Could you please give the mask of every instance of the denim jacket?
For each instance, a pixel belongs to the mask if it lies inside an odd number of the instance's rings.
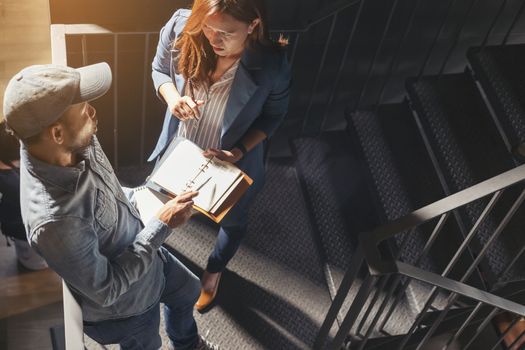
[[[90,322],[127,317],[143,313],[158,302],[165,283],[163,271],[164,255],[158,250],[171,231],[168,226],[154,218],[144,227],[135,208],[127,199],[97,139],[93,137],[90,147],[85,151],[83,160],[74,167],[63,167],[47,164],[32,157],[23,145],[21,151],[21,207],[23,220],[31,245],[66,282],[73,292],[82,309],[84,321]]]

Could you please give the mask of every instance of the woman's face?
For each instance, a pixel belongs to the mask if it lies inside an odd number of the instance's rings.
[[[260,19],[255,19],[252,23],[248,24],[244,22],[240,21],[229,15],[224,13],[216,13],[206,17],[203,22],[202,30],[216,54],[222,57],[238,56],[242,53],[245,47],[248,35],[252,33],[252,32],[259,23]]]

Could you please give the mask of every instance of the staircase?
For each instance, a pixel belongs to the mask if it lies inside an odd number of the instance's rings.
[[[403,221],[419,208],[436,206],[442,199],[509,171],[524,174],[513,147],[507,147],[494,118],[502,125],[520,125],[492,112],[484,96],[489,96],[491,86],[473,78],[479,76],[474,64],[463,73],[407,79],[405,101],[355,111],[347,110],[347,130],[327,131],[315,136],[301,136],[289,141],[293,157],[271,157],[268,161],[268,181],[250,213],[249,235],[226,273],[215,308],[207,314],[198,316],[199,325],[210,332],[210,338],[225,348],[307,349],[319,346],[316,339],[327,310],[337,295],[349,267],[355,278],[349,289],[321,348],[334,348],[340,329],[346,333],[341,340],[350,349],[466,349],[490,349],[503,341],[491,321],[502,309],[475,298],[477,291],[486,291],[480,299],[486,301],[501,296],[495,303],[516,312],[516,320],[525,308],[521,304],[524,283],[522,254],[525,246],[521,233],[525,218],[521,183],[502,193],[465,202],[452,210],[399,232],[378,245],[378,252],[409,272],[412,265],[417,274],[378,273],[375,266],[363,260],[363,237]],[[198,272],[204,267],[207,255],[213,245],[216,228],[196,220],[166,241],[169,247]],[[503,230],[494,236],[513,204],[518,208]],[[457,281],[470,290],[463,293],[445,287],[447,281]],[[429,272],[428,279],[413,276]],[[505,134],[520,133],[511,127]],[[498,47],[488,47],[487,52],[497,51]],[[434,276],[444,276],[432,284]]]
[[[353,48],[353,35],[370,23],[360,20],[361,12],[372,16],[383,3],[359,0],[309,31],[311,48],[300,55],[301,45],[295,46],[302,32],[293,33],[289,57],[304,57],[296,63],[291,115],[272,142],[265,186],[250,210],[247,237],[222,278],[215,307],[205,314],[195,314],[201,332],[223,349],[378,349],[499,349],[503,335],[493,327],[492,320],[504,311],[516,321],[525,314],[524,242],[525,213],[522,205],[525,170],[520,164],[525,158],[525,68],[525,45],[471,47],[462,71],[418,76],[416,68],[393,80],[401,80],[405,89],[389,88],[378,76],[370,77],[374,64],[389,68],[388,78],[398,65],[415,66],[409,59],[404,63],[398,56],[407,36],[398,32],[399,46],[384,38],[399,4],[409,9],[411,2],[398,1],[380,14],[388,24],[372,33],[380,43],[368,56],[358,50],[351,67],[345,66],[346,53],[339,61],[332,49]],[[214,244],[217,227],[198,217],[171,235],[165,245],[199,276]],[[131,133],[116,140],[111,132],[130,119],[107,119],[109,135],[101,142],[117,160],[119,142],[145,150],[154,129],[142,130],[141,145]],[[119,176],[125,185],[138,185],[148,172],[120,166]],[[146,111],[161,117],[163,108],[152,109],[154,96],[131,99],[143,113],[141,121],[145,127]],[[394,89],[402,98],[381,99],[374,105],[367,91],[383,92]],[[344,23],[348,38],[334,34],[334,43],[324,38]],[[393,56],[391,61],[380,60],[384,40]],[[135,154],[131,152],[120,158],[122,165],[137,161]],[[348,105],[340,121],[335,110],[343,103]],[[156,34],[146,33],[144,45],[154,41]],[[323,63],[317,72],[311,72],[319,59]],[[410,29],[415,12],[406,17]],[[108,106],[119,97],[111,96],[105,102]],[[327,95],[335,106],[322,102]],[[435,43],[446,26],[440,26]],[[74,53],[68,59],[87,56]],[[436,8],[447,7],[436,1]],[[424,38],[431,30],[424,27]],[[318,126],[330,125],[330,131]],[[144,61],[151,60],[143,51]]]
[[[329,149],[335,150],[339,159],[351,158],[355,162],[346,162],[347,181],[333,182],[336,169],[320,178],[320,174],[331,168],[319,169],[319,162],[307,167],[298,167],[310,181],[309,186],[336,186],[339,197],[351,197],[368,210],[369,216],[355,215],[361,219],[353,224],[366,232],[372,217],[376,227],[390,221],[403,221],[414,210],[512,169],[519,165],[523,136],[520,128],[525,118],[518,110],[524,106],[518,82],[522,82],[520,59],[525,59],[524,45],[469,49],[469,67],[464,73],[410,78],[406,81],[406,100],[398,104],[380,105],[374,108],[347,112],[348,127],[345,132],[324,132],[318,137],[303,137],[293,141],[299,165],[308,162],[313,153]],[[525,219],[522,184],[506,191],[498,198],[497,207],[489,196],[450,211],[448,217],[437,216],[443,223],[437,222],[415,226],[409,234],[401,231],[377,247],[384,255],[395,260],[504,297],[523,292],[523,249],[525,242],[521,234]],[[345,343],[352,349],[410,349],[459,348],[489,349],[501,342],[490,321],[500,310],[473,301],[420,281],[403,282],[402,275],[373,273],[367,277],[379,276],[370,283],[361,273],[350,289],[351,296],[342,304],[341,311],[345,315],[357,303],[361,303],[361,312],[356,312]],[[345,258],[340,258],[336,250],[324,245],[328,255],[336,256],[329,266],[338,271],[336,261],[351,261],[356,251],[345,249]],[[468,241],[452,268],[447,266],[461,244]],[[346,230],[346,241],[355,242],[358,232]],[[368,196],[355,196],[355,187],[368,189]],[[366,296],[361,301],[355,299],[365,283]],[[513,205],[517,208],[508,223],[504,218]],[[340,212],[350,211],[352,205],[341,203]],[[318,202],[313,190],[308,190],[313,203]],[[485,208],[495,208],[479,220]],[[487,67],[480,60],[490,61],[493,66]],[[504,223],[506,227],[499,232],[498,227]],[[395,330],[389,329],[388,324],[395,324]],[[383,292],[387,297],[376,297]],[[382,302],[390,298],[395,302]],[[470,234],[475,226],[476,234]],[[371,272],[376,268],[368,265]]]

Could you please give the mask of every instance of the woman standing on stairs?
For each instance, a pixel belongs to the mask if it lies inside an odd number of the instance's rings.
[[[176,136],[187,137],[205,150],[205,156],[213,156],[235,164],[253,179],[254,183],[235,206],[222,221],[215,246],[208,259],[206,268],[201,279],[202,289],[196,308],[201,311],[211,304],[216,294],[221,274],[224,269],[237,250],[246,232],[248,207],[264,183],[263,149],[265,141],[277,128],[287,112],[290,80],[290,70],[283,48],[285,42],[274,43],[270,40],[263,11],[263,0],[195,0],[191,11],[182,9],[177,11],[161,30],[156,55],[152,64],[152,75],[155,89],[160,99],[168,105],[161,134],[155,149],[148,160],[154,160],[161,156],[169,142]]]

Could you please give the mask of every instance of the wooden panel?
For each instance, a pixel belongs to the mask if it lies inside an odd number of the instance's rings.
[[[26,65],[50,63],[51,59],[49,25],[50,25],[49,4],[47,0],[5,0],[0,2],[0,92],[0,103],[3,104],[3,92],[10,78]],[[0,110],[0,117],[3,117]]]
[[[3,335],[0,344],[0,348],[25,349],[49,349],[51,345],[49,335],[49,327],[61,321],[61,302],[62,297],[60,280],[56,274],[49,269],[32,272],[25,271],[18,267],[13,246],[8,247],[3,243],[0,248],[0,331]],[[36,64],[45,64],[51,62],[49,5],[47,0],[2,0],[0,6],[0,104],[3,104],[3,92],[10,78],[25,66]],[[0,109],[0,120],[4,116]]]
[[[183,7],[188,7],[191,1],[187,0],[115,0],[77,0],[73,2],[69,0],[50,0],[51,16],[51,22],[63,24],[80,23],[89,23],[101,25],[115,31],[159,30],[171,16],[175,9]]]

